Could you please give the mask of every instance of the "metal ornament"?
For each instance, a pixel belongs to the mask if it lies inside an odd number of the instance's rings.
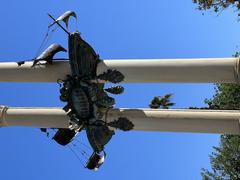
[[[53,44],[51,45],[43,52],[35,59],[34,60],[33,65],[31,66],[35,66],[38,62],[42,61],[46,61],[47,63],[52,64],[53,58],[55,54],[62,51],[62,52],[66,52],[67,50],[62,47],[61,45],[57,44]],[[23,64],[21,61],[20,65]]]
[[[124,92],[124,88],[121,86],[112,86],[112,87],[105,89],[105,91],[110,93],[113,94],[122,94]]]
[[[104,89],[104,83],[99,82],[108,81],[114,83],[121,83],[124,79],[124,75],[120,72],[114,69],[109,69],[98,76],[96,73],[98,64],[101,61],[98,54],[94,50],[87,42],[82,39],[79,32],[70,33],[60,25],[58,21],[63,20],[68,26],[68,20],[70,16],[76,17],[76,13],[69,11],[60,16],[56,21],[49,13],[49,16],[55,21],[49,27],[55,24],[59,25],[68,35],[68,44],[69,62],[71,73],[62,81],[60,91],[60,100],[67,103],[63,109],[69,117],[69,129],[59,129],[53,138],[58,143],[64,146],[71,142],[74,137],[82,130],[86,130],[88,140],[93,150],[93,154],[89,159],[85,168],[92,169],[96,169],[101,166],[106,155],[104,151],[104,147],[111,139],[115,132],[108,127],[111,127],[125,131],[133,129],[133,124],[126,118],[122,117],[113,122],[108,123],[102,118],[104,117],[103,113],[107,112],[107,110],[112,108],[115,104],[115,99],[107,95],[107,92],[114,94],[119,94],[123,93],[124,89],[122,86],[115,86],[110,88]],[[33,65],[36,65],[40,60],[44,60],[51,65],[55,53],[66,50],[57,44],[53,44],[34,61]],[[104,156],[101,156],[102,152]]]
[[[98,170],[99,167],[103,164],[105,156],[105,153],[104,156],[102,156],[99,154],[94,152],[91,156],[86,164],[86,168],[90,169],[91,170]]]
[[[60,21],[63,21],[68,29],[68,22],[70,17],[72,16],[76,18],[77,20],[77,16],[75,12],[73,11],[68,11],[63,14],[58,18],[50,25],[49,24],[49,28]]]
[[[108,126],[113,127],[117,129],[123,130],[124,131],[128,131],[133,129],[134,125],[130,120],[125,117],[119,117],[121,118],[117,118],[119,119],[108,123]]]

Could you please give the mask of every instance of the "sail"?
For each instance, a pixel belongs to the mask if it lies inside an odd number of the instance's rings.
[[[49,27],[53,26],[55,24],[60,21],[63,21],[68,29],[68,23],[69,19],[71,16],[77,18],[77,16],[75,12],[73,11],[68,11],[66,12],[56,19],[57,20],[53,22]]]

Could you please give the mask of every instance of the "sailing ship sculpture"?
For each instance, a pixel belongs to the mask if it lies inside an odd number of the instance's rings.
[[[77,15],[72,11],[68,11],[56,19],[49,14],[50,18],[53,19],[53,23],[48,26],[48,30],[40,49],[48,42],[49,33],[54,31],[54,27],[60,27],[68,35],[68,49],[64,49],[60,44],[51,44],[44,52],[37,56],[29,62],[22,61],[18,62],[0,62],[0,82],[56,82],[60,84],[60,100],[67,104],[62,108],[17,108],[5,106],[0,106],[0,127],[15,126],[24,126],[39,127],[44,132],[48,132],[46,128],[52,128],[57,130],[53,138],[57,143],[64,146],[69,144],[76,136],[81,131],[85,130],[93,152],[91,156],[87,158],[86,168],[94,170],[100,167],[103,163],[106,155],[105,146],[111,139],[116,129],[127,131],[131,130],[150,131],[187,132],[216,133],[240,134],[240,112],[237,110],[213,110],[173,109],[169,110],[161,109],[113,109],[115,102],[114,98],[110,97],[107,93],[116,94],[123,94],[124,88],[118,85],[108,88],[104,88],[105,82],[110,82],[116,84],[123,81],[128,83],[137,82],[156,83],[160,82],[209,83],[234,83],[239,84],[240,80],[240,62],[239,58],[176,59],[168,60],[164,59],[158,60],[154,59],[134,60],[101,60],[98,55],[90,45],[81,38],[80,34],[77,30],[73,32],[68,32],[68,21],[71,16],[77,19]],[[159,102],[161,102],[163,108],[171,103],[158,97],[153,100],[151,108],[160,108]],[[69,59],[59,58],[54,58],[55,54],[61,51],[65,52],[68,50],[69,55]],[[62,20],[66,24],[66,29],[61,23]],[[54,62],[60,60],[66,60],[62,62]]]
[[[108,123],[103,119],[105,113],[114,106],[115,102],[114,98],[110,97],[107,93],[118,94],[123,93],[124,89],[120,86],[114,86],[110,88],[104,89],[104,84],[102,81],[108,81],[115,84],[123,81],[124,77],[122,73],[113,69],[109,69],[105,72],[97,76],[96,73],[98,63],[101,61],[99,57],[91,46],[85,41],[81,37],[78,31],[71,33],[60,24],[62,20],[68,28],[68,21],[71,16],[77,18],[76,14],[72,11],[68,11],[55,20],[50,14],[49,16],[55,21],[48,27],[50,28],[56,24],[62,28],[68,35],[68,45],[69,61],[71,72],[71,74],[67,75],[65,79],[57,81],[61,84],[60,95],[60,100],[67,103],[63,108],[69,117],[69,129],[58,129],[53,138],[57,143],[64,146],[71,142],[74,137],[82,130],[86,130],[88,140],[93,150],[93,153],[89,159],[86,166],[89,169],[97,169],[103,162],[104,157],[106,154],[104,151],[104,147],[111,139],[114,134],[114,130],[111,130],[109,127],[126,131],[133,129],[134,124],[125,117],[121,117],[112,122]],[[41,54],[33,62],[33,69],[39,65],[40,65],[44,62],[52,65],[53,58],[56,53],[62,51],[66,51],[60,44],[52,44]],[[43,129],[41,130],[45,131],[47,130]]]

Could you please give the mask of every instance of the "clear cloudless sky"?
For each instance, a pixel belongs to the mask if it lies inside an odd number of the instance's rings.
[[[16,61],[24,59],[30,59],[34,57],[47,29],[48,24],[52,21],[47,16],[48,12],[56,17],[68,10],[74,10],[78,15],[78,28],[83,38],[91,44],[102,59],[153,58],[184,58],[229,57],[238,50],[239,40],[239,27],[236,12],[232,9],[222,12],[219,16],[210,12],[203,15],[198,11],[191,0],[172,1],[146,0],[127,0],[115,1],[107,0],[95,1],[69,0],[55,1],[10,0],[1,2],[0,11],[1,22],[0,29],[0,61]],[[58,180],[75,179],[84,180],[88,179],[95,180],[132,180],[136,179],[191,180],[201,179],[200,172],[201,168],[210,168],[209,155],[212,151],[212,146],[219,144],[219,135],[213,134],[154,132],[117,132],[110,143],[106,146],[107,156],[105,163],[98,172],[93,172],[83,168],[80,162],[68,148],[60,146],[47,137],[36,128],[10,127],[11,128],[0,128],[0,180],[21,180],[32,179],[36,180],[51,179]],[[147,107],[153,96],[174,93],[173,101],[177,103],[173,108],[182,108],[192,106],[204,106],[203,99],[211,97],[213,92],[213,84],[188,84],[160,83],[158,84],[124,84],[125,90],[124,94],[116,97],[116,107],[123,107],[134,108]],[[11,106],[42,107],[63,106],[59,99],[59,86],[55,83],[50,84],[18,83],[0,83],[0,104]],[[48,45],[54,42],[59,43],[67,49],[67,37],[59,28],[53,35]],[[87,144],[85,133],[80,133],[79,139]],[[67,57],[67,54],[60,53],[58,57]],[[70,24],[75,24],[74,20],[70,20]]]

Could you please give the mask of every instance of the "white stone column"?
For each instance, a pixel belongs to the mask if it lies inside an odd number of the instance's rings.
[[[209,133],[213,133],[240,134],[240,111],[233,110],[229,111],[220,110],[216,111],[208,110],[164,110],[142,109],[111,109],[107,114],[106,118],[108,122],[114,121],[119,117],[125,117],[129,119],[134,125],[134,130],[145,131],[177,132],[186,132]],[[3,106],[0,109],[0,126],[24,126],[35,127],[64,128],[68,128],[68,117],[64,111],[60,108],[7,108]]]
[[[239,70],[239,58],[206,58],[204,59],[147,59],[105,60],[99,63],[97,70],[98,75],[99,74],[110,68],[119,70],[120,72],[124,74],[126,83],[142,82],[145,83],[170,82],[185,83],[240,83]],[[64,79],[67,74],[70,74],[70,69],[67,61],[54,62],[53,65],[43,65],[32,67],[32,62],[27,62],[20,66],[14,62],[0,62],[0,82],[55,82],[59,79]]]

